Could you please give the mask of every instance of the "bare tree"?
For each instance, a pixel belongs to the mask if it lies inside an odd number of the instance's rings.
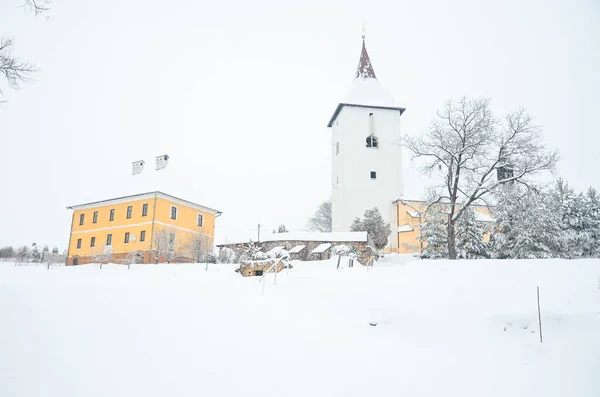
[[[122,263],[127,265],[129,270],[132,264],[142,263],[144,254],[143,251],[139,250],[135,250],[128,253],[126,257],[123,261]]]
[[[436,198],[431,204],[442,202],[448,204],[448,254],[450,259],[455,259],[457,255],[455,246],[456,222],[472,203],[480,201],[485,203],[486,197],[500,186],[509,183],[518,183],[533,189],[532,178],[543,171],[553,171],[558,160],[558,152],[547,149],[541,140],[541,129],[533,124],[532,117],[522,109],[509,114],[502,120],[498,120],[492,115],[488,99],[477,99],[471,100],[464,97],[457,101],[449,101],[441,112],[437,113],[437,119],[433,120],[427,132],[417,137],[405,137],[402,143],[413,153],[413,159],[420,158],[425,161],[421,171],[443,180],[440,185],[432,187],[432,191]]]
[[[161,257],[165,259],[168,264],[180,256],[180,249],[178,239],[178,234],[175,228],[171,227],[165,227],[157,230],[154,236],[153,243],[153,247],[150,251],[157,265]]]
[[[113,255],[111,251],[105,251],[104,247],[100,249],[102,250],[96,252],[96,253],[92,254],[92,257],[93,261],[100,264],[100,269],[102,269],[104,263],[111,263],[113,259]]]
[[[13,55],[13,39],[10,37],[0,37],[0,72],[4,75],[9,86],[14,89],[19,89],[22,84],[33,80],[33,76],[38,70],[33,63],[20,60]],[[45,12],[49,11],[52,0],[24,0],[23,6],[27,11],[31,11],[37,16],[44,15]],[[4,97],[4,93],[0,87],[0,103],[5,102]]]
[[[212,238],[204,234],[197,233],[193,235],[190,238],[187,243],[187,250],[190,256],[195,259],[196,262],[199,263],[203,260],[208,253],[212,252]]]
[[[306,227],[311,231],[324,232],[332,232],[332,206],[331,199],[330,199],[320,204],[320,205],[312,217],[310,217]]]
[[[24,0],[23,6],[26,10],[31,11],[37,16],[43,15],[50,10],[50,5],[52,2],[52,0]]]

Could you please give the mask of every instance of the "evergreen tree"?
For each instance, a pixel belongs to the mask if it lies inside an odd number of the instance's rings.
[[[527,258],[527,259],[556,257],[560,254],[564,241],[561,225],[561,215],[558,208],[558,204],[548,192],[538,192],[513,186],[507,186],[499,190],[497,196],[496,223],[491,242],[493,257],[507,259]]]
[[[584,212],[586,220],[586,227],[582,239],[585,243],[585,247],[583,253],[584,256],[589,257],[600,257],[600,198],[596,190],[590,187],[584,197]]]
[[[365,211],[363,219],[355,218],[350,229],[352,231],[367,231],[370,238],[375,246],[378,250],[382,249],[387,245],[389,236],[391,233],[391,228],[390,223],[385,223],[377,207]]]
[[[463,212],[463,216],[457,221],[457,226],[456,237],[457,235],[456,246],[459,259],[460,258],[470,259],[485,258],[489,257],[487,248],[487,244],[483,240],[485,229],[485,225],[477,221],[475,215],[475,211],[469,207]]]
[[[279,225],[277,233],[287,233],[288,231],[285,226],[286,225],[282,224],[280,225]]]
[[[448,257],[447,238],[448,230],[447,232],[448,216],[441,207],[442,206],[434,205],[429,207],[427,211],[421,217],[419,241],[425,243],[421,254],[421,258],[428,258],[435,259]]]
[[[49,252],[49,248],[48,245],[44,245],[43,250],[43,252]]]
[[[32,249],[31,251],[31,255],[32,259],[35,263],[37,261],[41,258],[41,254],[38,247],[34,244]]]
[[[53,255],[54,254],[58,254],[59,252],[59,251],[58,247],[54,246],[52,250]]]

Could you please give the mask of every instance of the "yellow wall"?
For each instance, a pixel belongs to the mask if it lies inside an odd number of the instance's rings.
[[[400,202],[397,203],[397,224],[400,226],[408,224],[414,229],[411,231],[397,233],[398,243],[398,253],[420,253],[421,246],[425,247],[425,243],[421,244],[419,240],[419,225],[420,219],[417,217],[414,218],[409,215],[408,211],[414,212],[416,210],[421,212],[425,211],[427,204],[421,201],[410,201],[406,200],[404,205]],[[476,205],[471,207],[476,211],[489,216],[492,216],[489,206]],[[493,226],[487,223],[488,231],[484,236],[484,241],[489,241]]]
[[[156,222],[187,229],[190,231],[199,232],[210,235],[214,235],[215,219],[215,215],[208,212],[199,210],[192,207],[173,202],[163,198],[159,197],[156,204]],[[172,221],[171,216],[171,206],[177,206],[177,219]],[[203,224],[202,228],[197,226],[197,216],[199,213],[204,216]]]
[[[177,233],[178,245],[182,248],[187,245],[190,238],[198,232],[208,236],[212,243],[214,239],[215,217],[213,213],[199,210],[193,207],[160,197],[152,197],[124,202],[100,205],[92,208],[75,210],[74,214],[69,246],[68,263],[72,263],[72,258],[76,256],[87,258],[104,251],[108,233],[113,235],[111,247],[114,254],[120,254],[138,250],[147,251],[152,248],[153,234],[161,227],[174,226]],[[170,220],[171,205],[178,207],[176,220]],[[197,226],[197,216],[198,212],[204,216],[202,228]],[[148,212],[146,216],[142,216],[142,209],[144,203],[148,204]],[[132,216],[128,220],[126,216],[128,206],[132,206]],[[115,209],[114,221],[109,221],[110,209]],[[141,230],[146,232],[145,241],[140,243]],[[97,223],[92,223],[94,211],[98,211]],[[81,213],[85,214],[84,224],[79,226]],[[127,232],[131,233],[129,243],[125,243],[125,236]],[[95,247],[90,247],[91,237],[96,237]],[[81,238],[81,247],[77,249],[77,240]],[[131,237],[135,236],[135,240]]]

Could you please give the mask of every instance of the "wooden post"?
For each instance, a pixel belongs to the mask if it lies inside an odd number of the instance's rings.
[[[541,313],[540,306],[540,301],[539,286],[537,286],[537,301],[538,315],[539,329],[540,339],[540,343],[544,342],[543,341],[542,330]]]

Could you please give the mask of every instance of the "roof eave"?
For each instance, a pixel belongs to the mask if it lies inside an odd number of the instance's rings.
[[[331,128],[335,120],[341,111],[344,106],[360,107],[367,108],[379,109],[394,110],[400,111],[400,115],[402,115],[406,109],[401,107],[376,106],[345,103],[339,103],[327,126],[329,128]]]

